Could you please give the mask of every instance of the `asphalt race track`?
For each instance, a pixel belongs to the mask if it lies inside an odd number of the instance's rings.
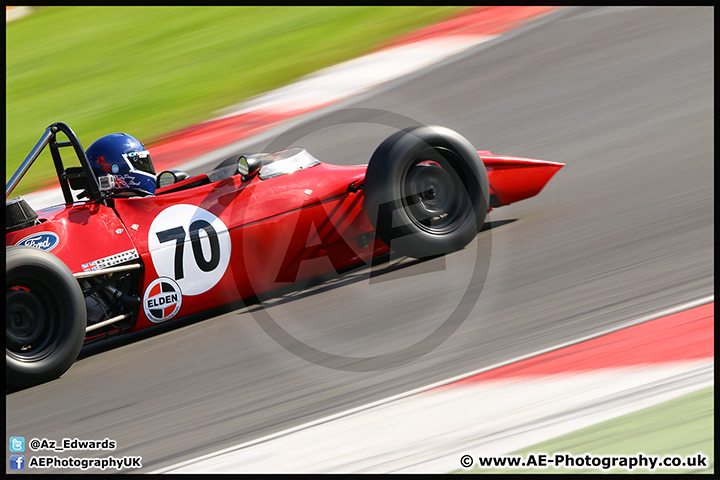
[[[709,8],[565,8],[432,68],[313,115],[320,126],[348,119],[342,109],[363,107],[403,115],[424,123],[449,126],[465,135],[478,149],[567,163],[536,198],[490,212],[490,227],[463,251],[425,263],[392,258],[391,266],[371,278],[367,267],[329,281],[200,321],[184,321],[179,327],[163,326],[161,335],[140,335],[86,348],[78,362],[59,380],[7,395],[7,433],[27,438],[114,439],[119,446],[112,452],[87,452],[81,456],[142,455],[144,473],[435,382],[575,339],[650,313],[713,294],[714,23]],[[372,117],[363,123],[347,123],[324,128],[294,141],[328,163],[363,164],[392,128],[371,123]],[[263,150],[273,139],[266,134],[258,142],[242,146],[249,152]],[[460,323],[445,322],[454,313],[468,316]],[[436,346],[422,340],[450,337]]]

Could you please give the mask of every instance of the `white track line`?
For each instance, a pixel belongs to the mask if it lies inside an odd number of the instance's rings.
[[[712,358],[696,361],[605,369],[579,374],[545,375],[486,381],[426,392],[263,443],[187,465],[171,472],[176,473],[446,473],[460,468],[459,460],[462,455],[480,456],[503,455],[548,439],[657,404],[712,385],[714,380]]]
[[[312,73],[287,86],[224,109],[225,114],[212,120],[230,117],[258,110],[264,110],[278,113],[283,112],[305,111],[320,106],[338,102],[429,66],[470,48],[498,37],[498,35],[454,35],[446,37],[433,38],[412,43],[388,48],[347,61]]]
[[[166,473],[199,462],[270,441],[297,432],[308,429],[371,409],[389,404],[393,402],[459,381],[478,374],[550,352],[602,336],[636,325],[640,324],[709,303],[714,301],[714,295],[705,297],[622,323],[615,327],[608,329],[548,348],[544,349],[487,367],[476,370],[438,382],[345,411],[316,420],[231,447],[157,470],[151,473]]]
[[[16,7],[6,8],[6,23],[18,19],[27,15],[32,12],[31,7],[27,6],[14,6]]]

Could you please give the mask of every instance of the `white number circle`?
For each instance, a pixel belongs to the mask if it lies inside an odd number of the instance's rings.
[[[167,208],[157,215],[150,226],[148,237],[148,245],[154,266],[159,276],[168,277],[174,280],[180,287],[183,295],[197,295],[206,292],[218,283],[223,276],[229,263],[231,251],[231,244],[229,232],[225,224],[216,216],[200,207],[186,204],[178,204]]]

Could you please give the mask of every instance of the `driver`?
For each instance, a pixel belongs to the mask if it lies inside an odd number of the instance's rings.
[[[115,196],[143,196],[154,195],[157,183],[155,170],[149,153],[141,142],[126,133],[114,133],[99,138],[87,148],[86,153],[89,163],[96,178],[109,175],[114,176],[114,185],[111,192]]]

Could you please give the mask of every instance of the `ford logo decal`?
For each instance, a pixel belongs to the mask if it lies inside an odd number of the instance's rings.
[[[58,235],[52,232],[39,232],[28,236],[19,241],[14,245],[19,246],[25,246],[37,248],[47,251],[49,251],[56,247],[59,243],[59,239]]]

